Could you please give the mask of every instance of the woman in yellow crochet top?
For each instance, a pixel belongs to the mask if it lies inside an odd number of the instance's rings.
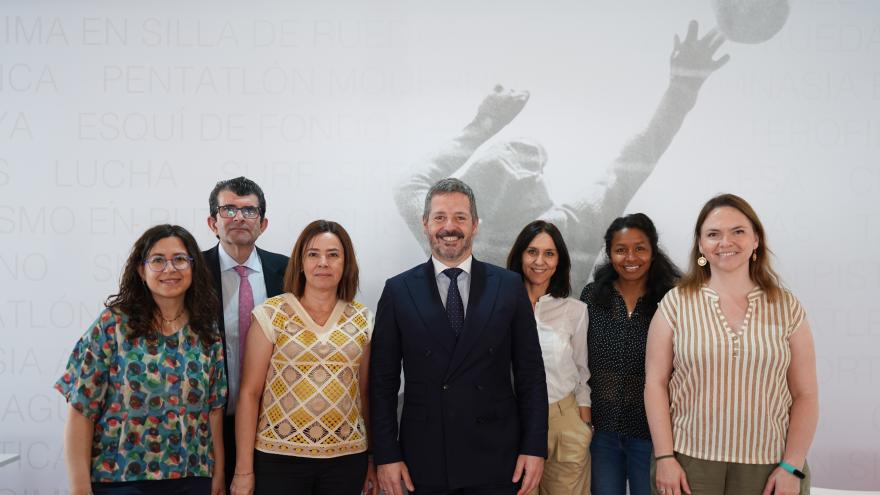
[[[376,495],[375,469],[367,455],[369,345],[374,317],[368,309],[353,299],[358,287],[358,267],[350,237],[342,226],[332,221],[318,220],[306,226],[295,243],[285,275],[284,292],[254,308],[247,338],[240,395],[236,418],[237,461],[231,488],[232,494],[287,493],[322,495],[356,495],[362,491]]]

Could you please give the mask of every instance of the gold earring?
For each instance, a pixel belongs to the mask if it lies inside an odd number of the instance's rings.
[[[751,258],[752,261],[755,262],[757,261],[757,257],[756,250],[754,250],[752,255]]]
[[[701,256],[697,258],[697,264],[701,267],[702,267],[706,266],[708,262],[706,258],[705,257],[701,255]]]

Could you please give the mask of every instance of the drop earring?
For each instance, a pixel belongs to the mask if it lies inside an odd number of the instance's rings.
[[[754,250],[752,256],[751,255],[751,260],[752,262],[756,262],[757,260],[757,255],[756,250]]]
[[[701,256],[697,258],[697,264],[701,267],[702,267],[706,266],[708,262],[706,258],[702,255]]]

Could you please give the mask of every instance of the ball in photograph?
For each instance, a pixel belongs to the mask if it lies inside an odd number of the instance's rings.
[[[788,17],[790,9],[788,0],[712,0],[712,4],[719,30],[728,40],[740,43],[755,44],[765,42],[777,34],[783,27]]]

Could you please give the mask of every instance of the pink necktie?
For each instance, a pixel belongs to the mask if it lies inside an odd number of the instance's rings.
[[[240,265],[233,268],[240,277],[238,308],[239,340],[239,367],[241,367],[245,354],[245,346],[247,334],[250,323],[250,315],[254,305],[253,293],[248,278],[247,267]]]

